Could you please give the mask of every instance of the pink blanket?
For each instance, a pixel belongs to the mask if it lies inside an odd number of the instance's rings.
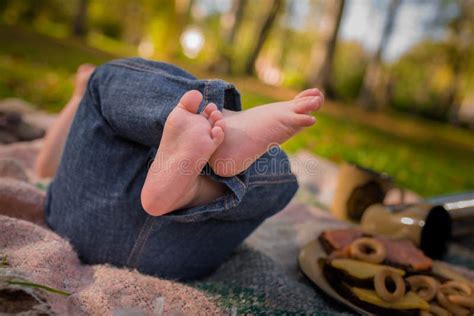
[[[201,292],[183,284],[143,275],[135,271],[120,269],[105,265],[87,266],[80,263],[75,252],[69,243],[44,226],[43,217],[44,192],[24,180],[28,172],[22,172],[16,162],[21,161],[26,167],[31,167],[32,159],[37,149],[37,145],[16,144],[0,147],[0,256],[8,256],[9,268],[30,281],[73,293],[68,297],[56,294],[46,294],[45,298],[50,305],[52,311],[59,314],[88,315],[110,315],[118,311],[130,311],[152,315],[168,314],[183,315],[195,315],[199,314],[212,315],[222,314],[215,301]]]

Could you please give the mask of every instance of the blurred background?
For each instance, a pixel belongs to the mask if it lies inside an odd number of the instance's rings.
[[[466,0],[222,0],[1,0],[0,5],[0,98],[14,97],[21,98],[46,111],[58,113],[70,97],[75,69],[82,63],[100,64],[115,58],[135,56],[174,63],[203,78],[223,78],[235,84],[241,91],[245,108],[294,97],[297,90],[315,86],[324,90],[328,98],[324,110],[317,114],[318,122],[282,146],[291,153],[304,150],[336,162],[351,161],[393,176],[398,184],[415,191],[425,197],[474,189],[474,1]]]

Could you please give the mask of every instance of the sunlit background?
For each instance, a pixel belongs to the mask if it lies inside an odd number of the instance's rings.
[[[330,100],[318,118],[318,123],[283,146],[291,153],[305,150],[337,162],[348,160],[394,175],[397,182],[426,196],[474,189],[474,41],[474,1],[470,0],[237,0],[40,0],[1,0],[0,5],[0,98],[11,97],[22,98],[47,111],[58,112],[71,94],[73,72],[81,62],[100,64],[114,58],[133,56],[176,63],[200,77],[221,77],[236,84],[242,93],[245,108],[292,97],[300,89],[316,86],[323,89]]]

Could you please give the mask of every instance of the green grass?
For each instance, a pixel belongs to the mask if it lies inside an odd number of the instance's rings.
[[[19,97],[35,104],[40,108],[52,112],[56,112],[60,110],[72,93],[74,71],[82,63],[100,64],[115,57],[114,56],[92,48],[87,47],[78,42],[61,40],[32,33],[16,28],[0,25],[0,81],[0,97]]]
[[[350,115],[322,112],[317,115],[318,123],[304,131],[282,146],[291,153],[304,149],[337,162],[347,160],[388,173],[396,179],[397,183],[426,196],[474,189],[474,147],[466,145],[471,139],[474,144],[474,137],[472,133],[452,127],[419,120],[416,124],[426,126],[424,135],[405,133],[385,128],[356,119]],[[78,65],[85,62],[99,64],[115,57],[114,56],[72,41],[55,39],[10,27],[0,27],[0,98],[15,96],[31,102],[40,108],[54,112],[59,111],[71,95],[73,74]],[[265,103],[275,101],[263,94],[242,90],[242,101],[246,108]],[[394,116],[391,120],[407,120]]]
[[[436,137],[421,140],[417,137],[405,137],[396,132],[391,133],[354,120],[349,117],[335,116],[322,112],[317,115],[317,123],[312,127],[306,129],[283,145],[284,149],[292,154],[303,149],[337,162],[348,161],[360,164],[388,174],[394,177],[398,185],[409,188],[427,197],[434,195],[470,190],[474,189],[474,151],[470,148],[454,143],[449,143],[448,139],[465,133],[474,140],[474,136],[469,131],[459,130],[450,131],[455,128],[444,127],[445,138],[441,142]],[[243,104],[260,104],[275,101],[255,94],[247,94],[243,92]],[[438,126],[429,122],[431,128],[434,135],[438,136],[439,131],[433,130]]]
[[[318,125],[310,128],[287,143],[284,147],[291,152],[304,148],[335,161],[347,160],[385,172],[395,177],[398,184],[407,187],[427,196],[472,189],[474,184],[473,152],[461,149],[443,148],[434,142],[421,142],[391,134],[347,119],[336,118],[320,113]]]

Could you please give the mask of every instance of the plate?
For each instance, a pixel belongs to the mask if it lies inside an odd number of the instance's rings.
[[[344,304],[359,314],[373,316],[374,314],[370,313],[363,309],[353,304],[338,294],[326,280],[318,263],[319,258],[324,258],[326,255],[318,240],[313,240],[304,246],[299,253],[299,264],[304,274],[317,286],[328,295],[334,299]]]

